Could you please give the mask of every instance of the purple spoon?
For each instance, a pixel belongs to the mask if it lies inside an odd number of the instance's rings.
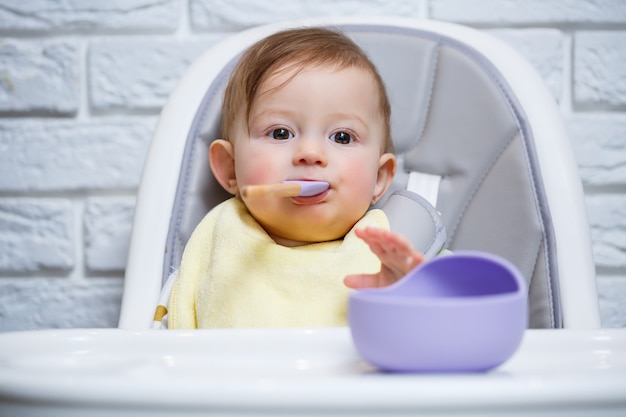
[[[329,188],[329,183],[321,181],[303,181],[291,180],[283,181],[283,184],[296,184],[300,186],[300,193],[296,196],[304,196],[304,197],[317,195],[325,191]]]
[[[321,181],[309,181],[287,180],[282,183],[276,184],[269,184],[251,185],[243,187],[240,194],[245,198],[250,199],[256,198],[279,197],[295,197],[299,196],[306,197],[318,195],[329,188],[329,183]]]

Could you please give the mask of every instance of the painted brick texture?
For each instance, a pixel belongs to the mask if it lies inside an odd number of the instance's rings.
[[[85,229],[85,262],[88,270],[101,272],[106,271],[123,271],[126,264],[130,231],[133,217],[134,203],[134,197],[92,197],[87,200],[84,223]]]
[[[385,15],[416,17],[422,12],[420,2],[412,0],[391,0],[387,1],[377,0],[354,1],[316,0],[300,0],[296,1],[288,0],[261,1],[247,0],[232,0],[227,2],[220,0],[190,0],[190,11],[191,23],[194,28],[205,31],[232,31],[277,21],[330,16]]]
[[[136,110],[158,112],[165,103],[169,94],[174,88],[179,77],[192,62],[217,39],[204,37],[196,40],[180,40],[164,38],[155,39],[147,38],[101,41],[93,42],[90,46],[88,61],[90,104],[93,111]]]
[[[39,41],[4,39],[0,46],[0,63],[2,67],[0,74],[0,114],[21,114],[30,115],[43,113],[61,115],[71,115],[77,112],[79,104],[78,100],[79,62],[77,42],[71,41],[45,40]]]
[[[73,234],[73,208],[69,201],[61,199],[23,199],[1,198],[0,203],[0,229],[2,233],[0,237],[0,270],[6,272],[29,273],[41,271],[69,271],[75,266],[74,252],[75,238]]]
[[[135,196],[146,151],[160,111],[182,73],[206,48],[230,33],[264,23],[301,18],[346,15],[387,15],[437,19],[477,27],[513,46],[537,68],[563,112],[584,185],[598,278],[599,298],[603,327],[626,327],[626,64],[626,2],[619,0],[471,0],[297,0],[28,0],[0,0],[0,331],[66,327],[113,327],[117,325]]]
[[[185,3],[178,0],[127,0],[123,1],[77,0],[68,1],[60,0],[3,0],[0,4],[0,26],[4,31],[25,32],[37,32],[45,35],[51,33],[55,34],[59,32],[63,33],[76,34],[78,39],[82,33],[92,33],[100,31],[106,31],[111,34],[117,31],[174,31],[178,25],[177,17],[181,12]]]
[[[559,26],[563,24],[623,24],[626,19],[626,3],[619,0],[562,0],[556,1],[534,0],[474,0],[470,3],[464,0],[429,0],[430,12],[429,17],[433,19],[446,20],[467,24],[493,25],[524,25]]]
[[[14,119],[0,119],[0,190],[4,192],[21,193],[37,191],[99,190],[118,189],[135,190],[138,184],[144,158],[156,120],[154,117],[103,118],[86,121],[67,119]]]
[[[626,32],[587,32],[577,33],[575,37],[574,64],[574,88],[575,104],[590,109],[597,107],[609,107],[624,108],[626,104]]]

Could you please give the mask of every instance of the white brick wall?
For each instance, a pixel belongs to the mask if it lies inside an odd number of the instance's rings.
[[[135,193],[146,149],[159,112],[182,71],[207,47],[230,32],[277,20],[334,15],[386,15],[424,17],[466,24],[487,31],[514,46],[534,64],[559,102],[569,130],[585,188],[598,275],[603,326],[626,328],[626,2],[622,0],[129,0],[0,0],[0,331],[57,327],[113,327],[117,322]]]

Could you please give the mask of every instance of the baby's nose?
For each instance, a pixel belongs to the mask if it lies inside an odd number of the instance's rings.
[[[307,138],[301,137],[298,141],[294,155],[294,164],[320,165],[322,166],[326,165],[326,151],[323,140],[318,138]]]

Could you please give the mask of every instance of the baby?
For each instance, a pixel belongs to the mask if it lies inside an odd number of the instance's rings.
[[[235,196],[214,208],[198,225],[187,244],[169,302],[169,328],[325,326],[345,326],[349,288],[385,286],[395,282],[423,260],[404,238],[390,232],[388,222],[382,210],[369,209],[382,198],[390,185],[397,167],[390,132],[390,107],[383,83],[376,69],[359,47],[342,33],[320,28],[304,28],[279,32],[260,41],[248,49],[235,68],[225,92],[222,120],[222,138],[212,142],[209,151],[211,169],[220,186]],[[242,192],[255,186],[281,183],[286,180],[328,182],[329,188],[313,196],[275,197]]]

